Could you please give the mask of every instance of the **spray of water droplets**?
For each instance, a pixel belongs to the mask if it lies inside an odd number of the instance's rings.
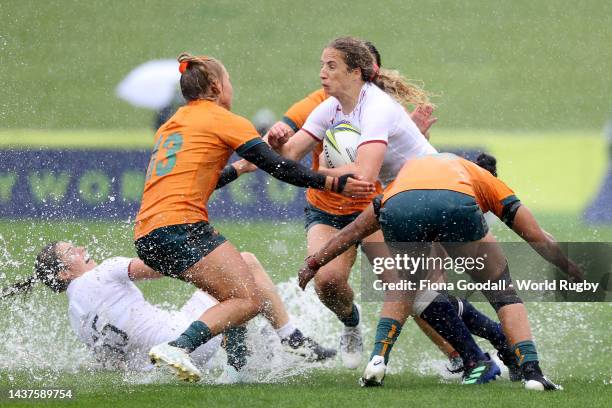
[[[43,287],[37,287],[30,295],[0,300],[0,324],[3,340],[0,344],[0,372],[6,373],[10,383],[15,375],[39,382],[52,385],[54,380],[66,373],[91,374],[99,372],[100,367],[85,346],[78,341],[68,323],[66,296],[55,294]],[[611,304],[541,303],[527,305],[533,332],[544,368],[551,376],[567,380],[575,378],[607,384],[612,382],[611,369],[602,370],[599,359],[612,353],[608,324],[612,309]],[[269,383],[289,381],[322,368],[342,368],[339,358],[326,364],[308,363],[283,351],[278,337],[267,321],[259,317],[249,323],[249,346],[251,353],[246,378],[248,382]],[[303,293],[294,278],[277,285],[278,290],[294,323],[306,334],[325,346],[338,347],[342,324],[321,304],[311,286]],[[400,338],[394,349],[388,374],[407,372],[438,378],[441,382],[456,381],[457,376],[452,376],[446,371],[447,361],[411,321],[404,328]],[[380,304],[364,303],[362,307],[363,335],[366,356],[372,345]],[[126,373],[120,378],[122,382],[132,384],[174,382],[174,378],[159,370],[146,370]],[[221,351],[215,357],[215,368],[205,371],[204,384],[215,384],[221,373],[226,354]],[[0,238],[0,270],[20,267],[23,261],[12,258],[4,242]],[[94,249],[99,258],[110,255],[100,248]],[[490,352],[493,347],[480,340],[482,348]],[[161,305],[167,309],[177,308],[171,302]],[[0,279],[0,286],[4,286],[8,281],[4,275]],[[477,304],[481,310],[490,310],[487,304]],[[42,244],[34,240],[32,250]],[[567,350],[572,350],[569,363]]]

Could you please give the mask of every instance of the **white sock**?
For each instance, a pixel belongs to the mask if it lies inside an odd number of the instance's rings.
[[[288,323],[278,329],[276,329],[276,332],[280,339],[284,339],[289,337],[297,328],[297,326],[296,328],[290,320]]]

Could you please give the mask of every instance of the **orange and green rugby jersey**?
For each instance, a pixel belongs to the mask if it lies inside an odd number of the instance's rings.
[[[325,212],[336,215],[345,215],[363,211],[371,202],[374,197],[382,192],[379,182],[377,184],[377,190],[371,197],[363,198],[350,198],[337,193],[309,188],[306,193],[306,198],[309,203],[315,207]],[[282,120],[296,132],[301,128],[312,111],[321,103],[329,97],[323,89],[319,89],[293,105],[289,109],[285,114]],[[322,152],[322,142],[314,148],[312,155],[312,169],[316,172],[319,168],[319,157]]]
[[[136,219],[135,232],[135,240],[160,227],[204,221],[208,221],[207,201],[215,188],[221,171],[226,164],[233,151],[240,148],[245,150],[258,143],[263,142],[253,125],[246,119],[231,112],[211,101],[199,100],[190,102],[175,113],[155,134],[155,145],[147,171],[141,207]]]
[[[443,153],[439,154],[429,155],[409,160],[401,169],[396,179],[385,190],[382,201],[384,206],[385,201],[398,193],[411,190],[448,190],[460,192],[474,197],[483,212],[490,211],[502,219],[504,207],[518,201],[513,191],[504,183],[489,172],[476,164],[453,154]]]

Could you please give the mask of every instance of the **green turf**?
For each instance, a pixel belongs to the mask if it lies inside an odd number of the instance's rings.
[[[133,225],[126,222],[41,221],[25,220],[11,220],[0,223],[0,234],[5,260],[11,259],[19,264],[24,272],[30,268],[36,251],[46,242],[65,239],[87,246],[94,256],[99,259],[116,255],[135,256],[132,240]],[[303,227],[301,221],[283,222],[271,222],[259,221],[249,222],[213,221],[214,225],[239,249],[256,253],[269,268],[277,281],[285,280],[295,272],[297,267],[304,256],[305,246]],[[576,242],[612,242],[612,226],[595,226],[584,224],[575,214],[563,213],[535,212],[536,216],[543,228],[555,236],[559,241]],[[503,241],[516,241],[521,239],[499,222],[493,228],[494,233]]]
[[[357,373],[339,369],[314,371],[293,378],[284,383],[235,386],[208,386],[167,383],[139,385],[121,375],[73,368],[53,370],[55,364],[66,365],[63,355],[73,356],[72,350],[82,347],[73,336],[66,317],[66,297],[53,295],[43,288],[37,288],[30,297],[10,302],[0,302],[0,329],[4,342],[0,344],[0,355],[4,358],[14,353],[14,358],[21,361],[25,352],[34,354],[33,361],[45,361],[45,368],[0,370],[0,391],[9,387],[63,386],[72,388],[78,398],[73,402],[57,402],[62,405],[95,406],[148,406],[170,400],[184,406],[247,404],[251,406],[334,406],[405,405],[413,402],[423,406],[611,406],[609,356],[612,352],[610,333],[611,304],[527,304],[546,371],[567,388],[560,394],[530,394],[504,380],[475,390],[441,382],[439,377],[419,366],[422,361],[441,360],[440,354],[411,323],[406,326],[394,352],[393,360],[398,368],[388,377],[384,390],[363,390],[356,387]],[[436,129],[432,141],[437,146],[481,146],[498,156],[501,177],[511,185],[526,204],[533,208],[542,226],[562,241],[593,241],[612,242],[612,226],[590,226],[581,221],[580,212],[596,192],[607,165],[603,138],[595,132],[523,132],[455,131]],[[119,221],[90,222],[86,221],[3,220],[0,224],[0,283],[31,274],[35,253],[46,241],[68,239],[87,246],[96,260],[116,255],[134,256],[131,223]],[[304,233],[300,222],[244,222],[216,221],[214,225],[240,249],[256,253],[276,283],[293,279],[305,254]],[[150,149],[151,131],[42,131],[0,130],[0,146],[4,148],[93,148]],[[148,300],[170,306],[181,305],[194,290],[189,286],[170,279],[139,284]],[[363,303],[366,325],[365,350],[372,346],[372,331],[378,308],[375,303]],[[518,238],[500,223],[492,228],[501,241],[514,241]],[[40,343],[32,350],[24,351],[14,343],[30,344],[30,336]],[[20,325],[19,319],[29,320],[33,316],[41,322]],[[353,273],[352,283],[358,287],[358,273]],[[489,306],[480,305],[491,314]],[[322,314],[318,320],[330,317]]]
[[[426,87],[438,95],[439,115],[446,127],[459,128],[532,129],[599,129],[610,114],[612,83],[609,71],[612,61],[612,3],[605,0],[578,2],[568,0],[493,2],[482,0],[459,3],[448,0],[421,2],[384,0],[373,5],[371,1],[333,2],[318,0],[302,4],[272,1],[158,1],[105,2],[10,0],[1,2],[0,11],[4,18],[0,38],[1,126],[15,128],[142,128],[152,123],[152,113],[134,108],[114,97],[114,87],[132,68],[150,59],[174,58],[182,51],[213,55],[225,62],[235,84],[235,111],[250,117],[258,108],[269,107],[279,115],[294,101],[318,86],[319,53],[327,42],[338,35],[356,35],[373,41],[382,53],[384,66],[398,68],[409,77],[424,81]]]
[[[389,376],[384,390],[361,390],[356,385],[357,373],[336,369],[331,371],[314,371],[279,384],[228,386],[177,385],[170,383],[138,385],[119,374],[84,371],[54,371],[52,359],[47,368],[31,370],[7,370],[0,375],[0,387],[66,386],[74,389],[77,399],[72,404],[82,406],[144,406],[163,400],[171,400],[184,405],[208,404],[214,406],[233,404],[298,406],[397,405],[413,400],[423,406],[464,406],[468,404],[476,406],[538,406],[547,405],[574,406],[579,402],[591,406],[605,406],[610,403],[608,354],[612,353],[612,342],[609,335],[610,304],[546,304],[528,304],[535,335],[543,358],[551,375],[567,387],[563,394],[532,395],[505,381],[471,390],[452,383],[445,384],[433,373],[419,369],[421,361],[440,360],[441,356],[412,323],[406,326],[394,352],[394,360],[403,370]],[[0,224],[2,244],[1,262],[8,281],[30,273],[35,253],[45,242],[56,239],[70,239],[77,243],[87,245],[96,259],[117,255],[134,256],[131,240],[132,227],[129,223],[106,222],[89,223],[70,222],[11,221]],[[219,222],[215,225],[239,248],[256,254],[276,282],[283,282],[295,275],[306,250],[300,223],[243,223]],[[26,326],[25,331],[39,337],[36,328],[48,331],[50,338],[61,338],[61,348],[79,348],[79,344],[72,336],[65,313],[67,297],[53,295],[43,288],[37,288],[31,296],[16,301],[36,308],[31,313],[42,320],[38,326]],[[612,241],[612,227],[594,229],[581,223],[574,214],[536,214],[545,228],[562,239]],[[193,292],[189,286],[171,279],[139,284],[148,300],[179,306]],[[9,330],[23,314],[15,314],[13,305],[10,313],[0,318],[0,330],[6,333],[5,341],[13,341],[17,335]],[[376,304],[365,302],[363,312],[367,333],[371,333],[378,309]],[[504,240],[517,240],[511,233],[505,233],[499,225],[493,229]],[[372,346],[371,334],[365,338],[366,351]],[[353,285],[358,285],[358,272],[352,276]],[[54,347],[43,340],[41,348]],[[49,350],[41,350],[42,355],[54,354]],[[57,359],[66,363],[60,352]],[[7,352],[0,345],[0,355]],[[480,305],[491,314],[487,305]]]
[[[154,132],[150,130],[77,130],[44,130],[22,129],[1,129],[0,134],[0,147],[5,149],[10,148],[18,148],[73,149],[111,149],[131,150],[150,149],[153,145]]]
[[[435,378],[401,375],[389,377],[383,389],[361,389],[356,386],[356,374],[343,371],[321,371],[287,384],[266,384],[231,386],[163,385],[126,385],[118,375],[98,374],[94,377],[64,376],[63,383],[75,390],[76,400],[68,402],[64,401],[47,405],[64,406],[86,406],[90,407],[107,406],[125,407],[158,405],[172,401],[172,405],[190,407],[210,406],[219,407],[245,406],[264,407],[274,406],[295,407],[342,407],[351,406],[368,407],[417,405],[423,407],[458,406],[489,407],[510,407],[575,406],[606,407],[610,405],[609,385],[597,384],[578,380],[568,383],[564,392],[536,394],[524,392],[519,385],[501,382],[474,389],[456,384],[438,384]]]

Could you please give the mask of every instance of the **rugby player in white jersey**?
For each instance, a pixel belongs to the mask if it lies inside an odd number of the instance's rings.
[[[405,104],[423,105],[428,103],[427,94],[419,88],[404,81],[397,72],[381,69],[365,43],[355,38],[338,38],[330,43],[322,52],[320,77],[322,86],[328,97],[311,112],[303,126],[288,140],[270,132],[268,140],[283,156],[297,160],[314,150],[322,143],[326,130],[342,123],[348,123],[361,134],[355,162],[350,167],[350,171],[372,182],[380,181],[383,187],[394,178],[404,162],[411,157],[436,152],[398,100]],[[322,302],[333,312],[344,325],[340,343],[343,362],[347,368],[358,368],[363,351],[359,311],[353,301],[354,295],[348,281],[350,271],[355,259],[355,250],[323,268],[315,280],[316,290]],[[335,194],[311,194],[306,212],[308,247],[309,255],[316,252],[320,246],[344,226],[356,218],[369,204],[369,200],[348,204]],[[377,232],[363,242],[383,242],[382,233]],[[319,166],[319,171],[325,173],[333,170]]]
[[[179,311],[169,311],[153,305],[146,300],[134,281],[163,277],[137,258],[115,257],[107,259],[99,264],[93,261],[85,248],[76,246],[69,242],[59,241],[47,245],[38,254],[35,265],[36,273],[27,280],[3,289],[2,298],[28,290],[37,282],[41,282],[57,293],[66,292],[69,300],[68,312],[71,326],[80,341],[90,347],[98,361],[108,368],[140,369],[148,364],[147,353],[152,346],[174,339],[196,318],[206,310],[218,303],[213,297],[198,289]],[[302,357],[308,361],[320,361],[334,357],[336,350],[323,348],[313,340],[303,335],[292,323],[272,282],[255,256],[250,253],[241,253],[266,299],[264,314],[276,331],[286,351]],[[222,336],[218,336],[200,347],[192,354],[194,362],[200,367],[206,367],[220,346]]]

